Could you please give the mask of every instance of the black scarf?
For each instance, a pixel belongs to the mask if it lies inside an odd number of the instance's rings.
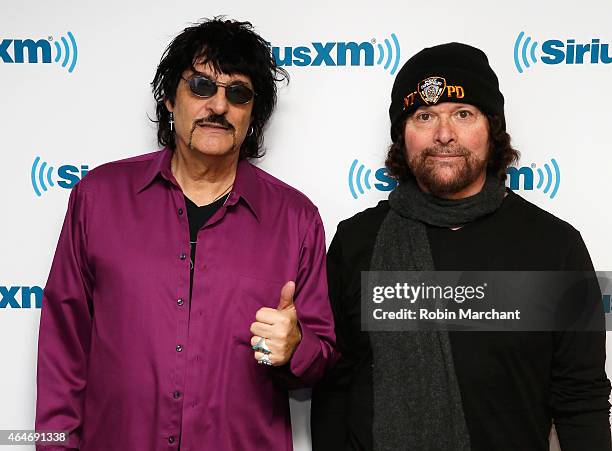
[[[470,442],[454,367],[448,331],[420,331],[416,332],[369,332],[373,357],[373,384],[374,406],[373,433],[375,451],[470,451]],[[378,232],[370,266],[370,271],[435,271],[425,224],[448,228],[462,226],[493,212],[501,205],[505,192],[504,184],[497,178],[489,174],[482,190],[476,195],[457,200],[442,199],[422,192],[414,179],[403,181],[389,196],[390,209]]]

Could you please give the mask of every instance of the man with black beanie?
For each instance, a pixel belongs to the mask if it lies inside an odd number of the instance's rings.
[[[553,423],[563,451],[610,450],[609,398],[610,384],[605,373],[605,333],[560,331],[516,332],[368,332],[361,329],[361,271],[593,271],[592,263],[579,231],[505,188],[506,167],[518,160],[519,153],[511,146],[504,115],[504,98],[484,51],[464,44],[451,43],[424,49],[411,58],[398,73],[392,90],[390,114],[392,143],[386,161],[388,172],[400,182],[388,199],[340,223],[328,253],[328,282],[335,319],[337,342],[342,358],[313,391],[312,424],[313,451],[370,450],[452,451],[495,450],[548,451],[551,427]]]

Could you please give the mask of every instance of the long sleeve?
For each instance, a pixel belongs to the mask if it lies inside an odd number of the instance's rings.
[[[323,229],[316,207],[306,196],[244,160],[238,162],[234,186],[224,205],[198,231],[191,304],[185,301],[190,297],[189,221],[183,192],[171,173],[172,150],[166,150],[98,166],[90,171],[73,189],[43,301],[39,343],[37,429],[69,431],[69,443],[52,451],[74,448],[84,451],[130,450],[141,451],[176,448],[224,450],[288,451],[292,448],[288,385],[274,376],[284,374],[304,386],[315,381],[334,360],[335,336],[325,274],[325,243]],[[294,303],[304,338],[291,363],[282,368],[259,366],[253,358],[250,328],[260,307],[277,308],[282,285],[291,279],[296,283]]]
[[[48,279],[44,292],[39,331],[38,344],[36,430],[43,431],[60,431],[69,433],[69,438],[66,448],[78,448],[80,443],[83,414],[84,395],[87,384],[87,369],[93,311],[92,304],[92,275],[88,269],[86,260],[85,201],[83,189],[80,183],[72,190],[67,211]],[[40,449],[50,450],[56,448],[45,447]]]
[[[289,364],[290,372],[306,385],[311,385],[322,377],[326,368],[334,364],[337,357],[335,350],[335,338],[333,317],[329,303],[326,276],[325,253],[325,242],[324,229],[320,216],[316,213],[305,235],[300,255],[298,272],[296,282],[295,302],[302,338],[295,351]]]
[[[610,383],[605,373],[605,332],[574,332],[555,332],[555,351],[553,357],[551,376],[551,407],[555,425],[562,451],[608,451],[612,448],[610,434],[609,409]],[[593,267],[586,246],[578,233],[567,259],[566,270],[592,271]]]
[[[312,442],[314,451],[337,451],[371,449],[372,394],[371,389],[371,354],[368,333],[361,331],[360,292],[360,271],[368,269],[372,246],[356,245],[361,241],[353,241],[359,237],[349,235],[341,223],[328,251],[327,264],[329,292],[336,328],[337,345],[340,356],[338,364],[327,372],[324,378],[313,390],[311,409]],[[369,237],[362,234],[362,241],[369,242]]]
[[[311,426],[313,451],[337,450],[341,451],[346,449],[347,429],[346,425],[348,402],[348,388],[346,372],[352,366],[350,358],[351,354],[347,348],[345,342],[342,312],[341,304],[342,292],[341,256],[340,244],[335,236],[327,255],[327,266],[329,294],[335,321],[337,345],[341,356],[337,366],[329,370],[324,378],[313,390],[311,406]]]

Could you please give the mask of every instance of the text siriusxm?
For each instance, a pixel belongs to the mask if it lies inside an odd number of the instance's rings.
[[[0,62],[6,64],[34,64],[41,63],[45,64],[56,63],[67,70],[70,74],[74,71],[78,58],[78,47],[75,37],[72,32],[68,31],[65,36],[60,36],[57,40],[50,36],[45,39],[20,39],[4,38],[0,40]]]
[[[534,162],[530,166],[512,167],[507,168],[507,184],[510,189],[527,191],[536,190],[541,191],[551,199],[555,198],[559,190],[561,179],[561,171],[558,163],[554,157],[550,161],[538,166]],[[390,176],[386,167],[382,167],[375,170],[370,169],[356,159],[351,164],[348,175],[348,181],[349,191],[353,198],[357,199],[368,190],[374,189],[385,192],[394,190],[398,182]]]
[[[308,45],[290,46],[271,46],[272,54],[278,66],[296,66],[300,67],[311,66],[317,67],[322,66],[342,67],[351,66],[370,66],[379,65],[392,74],[396,72],[400,59],[400,44],[396,35],[392,32],[389,38],[359,42],[354,41],[344,42],[335,41],[325,42],[312,42]]]
[[[17,309],[40,308],[42,307],[43,293],[43,288],[39,286],[0,286],[0,309],[12,308]]]
[[[612,63],[612,56],[610,53],[610,44],[604,42],[599,38],[593,38],[588,41],[580,41],[574,38],[568,38],[564,40],[558,39],[549,39],[539,45],[537,41],[521,31],[516,38],[514,45],[514,61],[517,72],[522,73],[532,65],[540,61],[548,65],[557,65],[562,64],[571,65],[594,64],[608,64]],[[538,48],[541,55],[537,57]]]
[[[35,193],[38,197],[51,188],[56,186],[66,189],[71,189],[89,172],[89,165],[83,165],[77,166],[69,164],[65,164],[58,167],[56,172],[53,166],[48,165],[41,157],[37,156],[34,160],[31,168],[30,175],[32,186]]]
[[[610,55],[609,44],[600,42],[599,38],[593,38],[589,43],[577,43],[575,39],[568,39],[564,42],[556,39],[547,40],[542,45],[542,51],[544,54],[540,59],[546,64],[583,64],[587,63],[596,64],[600,63],[607,64],[612,63],[612,55]]]

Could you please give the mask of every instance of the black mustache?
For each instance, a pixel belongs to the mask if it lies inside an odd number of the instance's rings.
[[[204,118],[200,118],[194,121],[194,126],[203,126],[209,124],[215,125],[219,125],[230,130],[234,130],[234,126],[228,121],[224,115],[213,114]]]
[[[424,156],[468,156],[470,152],[466,149],[462,148],[448,149],[437,147],[432,147],[424,150]]]

